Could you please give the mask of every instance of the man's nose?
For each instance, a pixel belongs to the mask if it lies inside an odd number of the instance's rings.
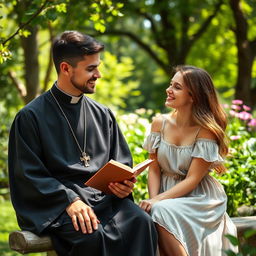
[[[96,78],[101,78],[101,74],[99,70],[97,69],[96,69],[94,74],[92,75]]]

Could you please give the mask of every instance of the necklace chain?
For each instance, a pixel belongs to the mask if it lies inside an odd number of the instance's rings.
[[[59,103],[57,99],[53,93],[51,89],[50,92],[56,103],[64,117],[69,127],[73,137],[80,151],[82,156],[81,155],[80,160],[84,162],[85,167],[88,167],[89,165],[90,156],[85,152],[86,142],[86,132],[84,134],[84,142],[83,151],[80,145],[72,127],[65,113]],[[86,113],[85,111],[84,128],[86,130]],[[86,109],[85,110],[86,112]]]

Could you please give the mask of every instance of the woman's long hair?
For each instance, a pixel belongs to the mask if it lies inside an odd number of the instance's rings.
[[[228,152],[228,144],[226,136],[225,131],[227,124],[227,118],[225,113],[223,109],[218,100],[217,94],[210,76],[205,70],[192,66],[178,66],[175,68],[175,72],[181,72],[185,85],[187,86],[193,100],[192,111],[194,120],[202,127],[206,129],[211,131],[217,138],[217,142],[219,146],[219,152],[222,157],[226,156]],[[223,164],[214,167],[217,173],[222,173],[226,170]]]

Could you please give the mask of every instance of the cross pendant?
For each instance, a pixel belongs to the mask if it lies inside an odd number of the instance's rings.
[[[84,162],[84,166],[87,167],[91,166],[89,164],[90,158],[91,157],[84,152],[82,152],[82,156],[80,158],[81,161]]]

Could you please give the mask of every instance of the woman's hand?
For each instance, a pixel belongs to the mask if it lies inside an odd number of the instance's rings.
[[[151,198],[153,199],[142,200],[139,204],[140,207],[145,211],[149,213],[150,212],[152,207],[155,203],[159,201],[159,200],[155,198]]]

